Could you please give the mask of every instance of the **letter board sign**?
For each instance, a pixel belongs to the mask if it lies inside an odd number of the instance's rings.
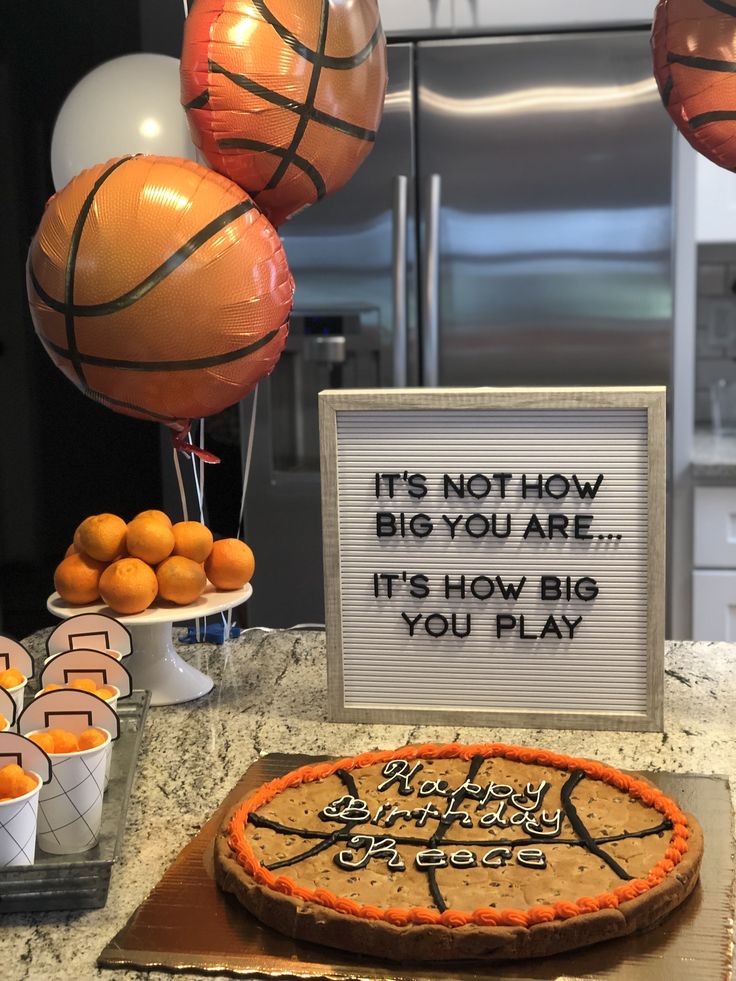
[[[336,720],[643,730],[662,727],[665,523],[664,388],[618,389],[442,389],[321,392],[320,401],[329,713]]]

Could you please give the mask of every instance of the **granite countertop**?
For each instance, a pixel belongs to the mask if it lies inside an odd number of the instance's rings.
[[[729,483],[736,484],[736,435],[717,435],[710,429],[696,429],[694,436],[692,460],[692,475],[695,482],[708,483]]]
[[[323,754],[349,754],[416,741],[507,741],[547,747],[565,753],[597,756],[620,768],[727,774],[736,793],[736,741],[732,736],[736,711],[736,645],[719,643],[669,642],[666,649],[665,732],[658,733],[488,729],[398,725],[363,725],[328,723],[325,717],[325,635],[305,632],[250,632],[222,648],[203,645],[183,648],[185,657],[216,680],[214,692],[196,702],[150,710],[129,811],[121,861],[114,869],[107,905],[104,909],[65,913],[9,914],[2,917],[3,976],[10,981],[54,981],[86,979],[171,981],[170,973],[97,970],[95,959],[157,882],[167,867],[257,756],[275,751]],[[34,655],[42,656],[45,631],[26,642]]]

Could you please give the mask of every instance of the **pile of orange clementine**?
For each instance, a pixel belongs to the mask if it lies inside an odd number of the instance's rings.
[[[127,523],[117,515],[105,513],[88,517],[77,527],[65,557],[57,567],[54,576],[55,588],[66,603],[86,605],[101,599],[116,612],[131,615],[147,609],[157,597],[179,605],[190,604],[201,595],[209,580],[217,590],[237,590],[252,579],[255,559],[249,547],[238,539],[213,540],[212,532],[201,522],[183,521],[173,524],[166,514],[158,510],[146,510]]]

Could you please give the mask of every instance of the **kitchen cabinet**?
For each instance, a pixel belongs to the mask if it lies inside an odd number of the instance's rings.
[[[696,486],[694,496],[694,544],[693,599],[693,635],[701,640],[724,641],[736,641],[736,486]]]
[[[736,642],[736,570],[696,570],[693,575],[693,633],[701,640]]]

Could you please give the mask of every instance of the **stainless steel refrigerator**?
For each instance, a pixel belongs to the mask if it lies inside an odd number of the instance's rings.
[[[248,495],[247,533],[258,559],[256,588],[248,610],[249,623],[274,626],[323,621],[317,395],[322,388],[409,385],[586,385],[671,384],[673,355],[672,212],[672,126],[659,104],[651,70],[646,29],[415,41],[389,44],[389,87],[384,118],[373,153],[345,189],[289,221],[282,231],[297,288],[289,343],[279,366],[259,390],[255,448]],[[241,423],[248,426],[250,399],[241,405]]]

